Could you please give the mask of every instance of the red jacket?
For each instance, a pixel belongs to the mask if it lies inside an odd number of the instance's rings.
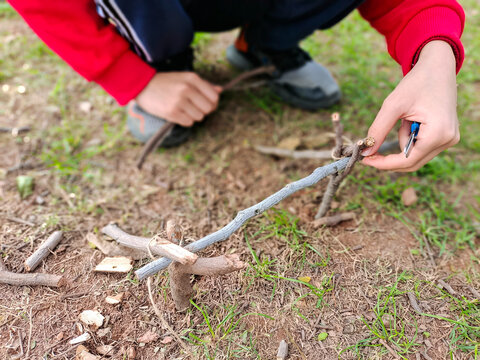
[[[100,85],[122,105],[135,98],[155,74],[155,70],[132,51],[127,41],[118,34],[113,26],[105,23],[97,14],[93,0],[76,0],[72,1],[56,0],[9,0],[10,4],[14,7],[43,41],[75,70],[89,81],[94,81]],[[465,17],[462,7],[454,0],[368,0],[359,7],[361,15],[370,22],[375,29],[385,36],[390,54],[402,67],[405,75],[416,61],[423,46],[428,42],[435,39],[445,40],[451,45],[457,59],[457,73],[464,59],[464,53],[460,38],[463,31]]]

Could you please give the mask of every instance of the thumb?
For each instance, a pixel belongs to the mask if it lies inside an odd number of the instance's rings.
[[[402,112],[400,107],[398,103],[394,103],[388,97],[384,102],[374,121],[370,127],[368,132],[368,136],[375,138],[375,143],[372,147],[365,149],[362,153],[363,156],[367,156],[375,154],[384,141],[386,137],[395,125],[398,120],[402,117]]]

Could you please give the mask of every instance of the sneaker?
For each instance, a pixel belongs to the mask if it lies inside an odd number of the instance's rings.
[[[167,124],[167,120],[155,116],[145,111],[134,102],[129,104],[127,114],[127,126],[131,134],[138,140],[143,143],[146,143],[159,129]],[[177,146],[187,141],[192,131],[192,129],[188,127],[183,127],[176,124],[169,134],[159,146],[164,147],[172,147]]]
[[[273,64],[278,70],[273,74],[270,83],[272,90],[284,101],[294,106],[308,110],[313,110],[330,107],[340,101],[341,97],[341,92],[337,83],[327,69],[318,63],[312,60],[308,53],[298,47],[284,51],[268,51],[252,50],[247,48],[246,44],[242,44],[240,37],[235,44],[227,48],[226,56],[228,61],[234,66],[245,71],[260,66]]]

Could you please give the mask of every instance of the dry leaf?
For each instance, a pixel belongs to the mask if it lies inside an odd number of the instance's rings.
[[[159,337],[160,336],[156,333],[149,330],[147,332],[137,339],[137,342],[146,344],[152,342],[156,341]]]
[[[311,277],[307,276],[300,276],[302,277],[298,277],[298,281],[299,280],[303,282],[308,283],[311,281]]]
[[[173,338],[169,336],[167,336],[160,342],[163,344],[168,344],[172,342],[173,340]]]
[[[87,325],[93,325],[97,328],[101,327],[103,324],[104,320],[104,316],[101,315],[98,311],[90,310],[86,310],[81,313],[79,317],[81,321]]]
[[[79,345],[76,350],[76,360],[95,360],[100,359],[99,357],[94,355],[90,353],[86,347],[82,345]]]

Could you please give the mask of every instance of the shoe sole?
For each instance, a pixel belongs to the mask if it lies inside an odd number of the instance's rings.
[[[341,100],[341,92],[336,92],[320,101],[309,101],[299,97],[291,93],[283,86],[277,83],[272,78],[268,83],[272,91],[286,103],[299,108],[312,111],[333,106]],[[253,69],[254,65],[247,59],[231,44],[226,51],[226,57],[230,64],[239,70],[246,71]]]

